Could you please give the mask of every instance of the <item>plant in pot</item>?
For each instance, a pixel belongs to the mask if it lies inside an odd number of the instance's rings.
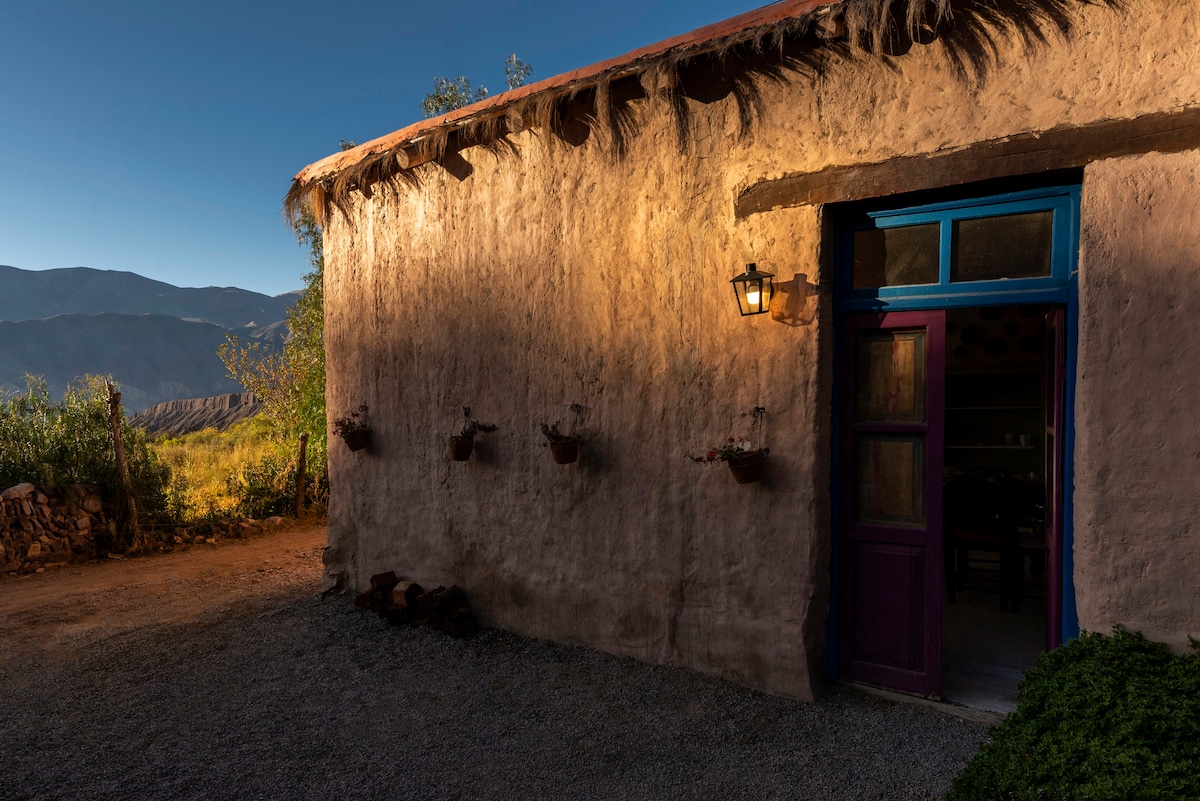
[[[558,464],[568,464],[576,461],[579,453],[579,441],[576,436],[560,434],[557,423],[552,424],[540,423],[540,429],[547,442],[542,444],[549,447],[554,462]]]
[[[743,437],[730,436],[724,444],[705,451],[698,455],[687,453],[687,457],[700,464],[711,464],[717,462],[727,462],[734,480],[740,484],[754,483],[761,479],[765,461],[769,453],[769,448],[758,447]],[[755,407],[753,413],[758,429],[759,438],[761,441],[761,419],[766,410],[762,407]]]
[[[470,418],[470,407],[464,407],[464,416],[468,419],[460,434],[450,437],[449,442],[450,459],[454,461],[468,461],[473,451],[473,443],[476,436],[481,432],[488,432],[497,430],[498,426],[477,421]]]
[[[371,429],[364,418],[368,409],[367,405],[361,405],[358,409],[349,412],[343,416],[335,419],[332,425],[334,434],[341,437],[351,451],[357,451],[368,446],[370,441]]]

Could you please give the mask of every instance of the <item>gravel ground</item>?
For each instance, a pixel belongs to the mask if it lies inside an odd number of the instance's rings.
[[[427,629],[391,627],[378,617],[352,606],[350,596],[317,597],[320,546],[307,546],[248,569],[179,580],[174,587],[125,585],[89,595],[86,620],[46,604],[33,617],[41,633],[36,644],[17,636],[20,626],[9,612],[0,662],[0,799],[511,799],[936,799],[985,738],[984,725],[835,688],[814,705],[795,702],[692,673],[490,630],[460,641]],[[104,624],[105,604],[123,604],[122,624]],[[187,603],[186,615],[150,614],[170,607]]]

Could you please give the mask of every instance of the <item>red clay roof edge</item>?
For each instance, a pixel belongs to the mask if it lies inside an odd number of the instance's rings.
[[[307,166],[296,175],[294,180],[304,185],[336,173],[371,155],[385,151],[438,128],[452,126],[482,112],[504,107],[516,101],[550,90],[557,89],[625,67],[632,67],[639,62],[657,57],[671,51],[702,46],[727,37],[809,13],[822,6],[835,4],[841,0],[780,0],[780,1],[648,46],[637,49],[623,55],[504,92],[436,117],[423,120],[345,151],[335,153]]]

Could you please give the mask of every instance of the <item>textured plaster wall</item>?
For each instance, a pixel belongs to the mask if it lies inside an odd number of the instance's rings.
[[[1200,525],[1200,373],[1196,351],[1200,338],[1200,152],[1175,155],[1150,154],[1097,164],[1086,171],[1082,220],[1080,300],[1081,325],[1076,412],[1077,435],[1075,577],[1081,627],[1107,633],[1115,623],[1183,648],[1190,635],[1200,637]]]
[[[488,624],[664,663],[683,665],[798,697],[810,697],[824,652],[830,561],[830,440],[833,344],[829,257],[821,208],[785,209],[735,221],[732,204],[740,188],[770,177],[963,145],[1012,133],[1178,107],[1200,98],[1195,2],[1141,16],[1088,8],[1074,44],[1055,43],[1035,52],[1000,41],[1003,69],[978,91],[954,81],[938,44],[883,63],[865,59],[835,64],[819,79],[763,84],[763,114],[750,136],[738,140],[734,100],[693,103],[693,142],[680,154],[662,102],[636,101],[642,124],[625,160],[613,161],[594,139],[574,148],[539,130],[511,137],[519,154],[499,159],[477,148],[462,152],[472,174],[457,178],[433,164],[420,168],[421,188],[379,188],[346,218],[334,213],[326,234],[327,403],[333,415],[367,403],[375,439],[370,453],[332,447],[328,580],[362,588],[370,574],[391,568],[426,585],[461,583]],[[752,431],[750,409],[766,406],[765,444],[772,448],[767,477],[758,485],[736,486],[724,466],[700,467],[682,455]],[[728,280],[751,259],[786,281],[798,274],[785,320],[738,317]],[[539,445],[538,422],[571,423],[570,403],[586,407],[577,429],[585,444],[578,464],[558,467]],[[449,463],[445,440],[461,426],[461,406],[501,429],[480,436],[471,462]]]
[[[1079,9],[1076,28],[1069,42],[1048,33],[1045,44],[1029,46],[1001,38],[996,41],[999,67],[992,69],[981,86],[966,85],[956,80],[940,45],[916,46],[903,57],[878,60],[861,59],[829,69],[810,90],[803,86],[768,87],[765,122],[756,129],[750,147],[734,151],[745,160],[745,183],[835,166],[883,162],[892,157],[954,149],[1015,134],[1111,119],[1123,119],[1200,104],[1200,0],[1167,3],[1147,1],[1129,3],[1125,13],[1097,7]]]
[[[475,170],[464,182],[434,170],[421,190],[376,194],[352,228],[335,221],[329,229],[326,279],[329,407],[335,411],[368,404],[375,440],[369,455],[332,447],[331,568],[359,587],[373,573],[392,568],[426,585],[460,583],[487,622],[536,636],[592,644],[620,653],[722,673],[807,698],[809,661],[819,657],[827,594],[829,541],[813,533],[827,529],[829,381],[822,381],[817,296],[798,299],[794,324],[738,316],[729,279],[739,270],[747,236],[728,224],[730,195],[711,186],[723,174],[713,136],[695,147],[710,158],[661,157],[673,152],[668,125],[662,120],[638,139],[628,160],[615,164],[598,148],[551,146],[531,134],[518,137],[522,157],[497,162],[487,153],[466,152]],[[753,435],[751,409],[765,406],[764,443],[772,448],[768,477],[759,485],[737,486],[724,466],[696,466],[683,453],[712,447],[732,435]],[[816,265],[820,239],[818,213],[809,208],[778,215],[771,225],[781,245],[754,244],[790,280],[792,266]],[[571,403],[585,407],[577,427],[584,445],[578,464],[556,466],[540,443],[539,422],[572,423]],[[462,426],[461,406],[500,430],[480,435],[468,463],[447,461],[447,438]]]

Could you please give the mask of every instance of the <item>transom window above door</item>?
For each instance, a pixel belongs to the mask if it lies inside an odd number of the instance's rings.
[[[972,296],[998,294],[1023,302],[1045,301],[1065,288],[1074,269],[1077,251],[1079,186],[1049,188],[967,200],[855,213],[842,220],[838,227],[836,266],[840,305],[843,309],[922,306],[936,300],[943,306]]]

